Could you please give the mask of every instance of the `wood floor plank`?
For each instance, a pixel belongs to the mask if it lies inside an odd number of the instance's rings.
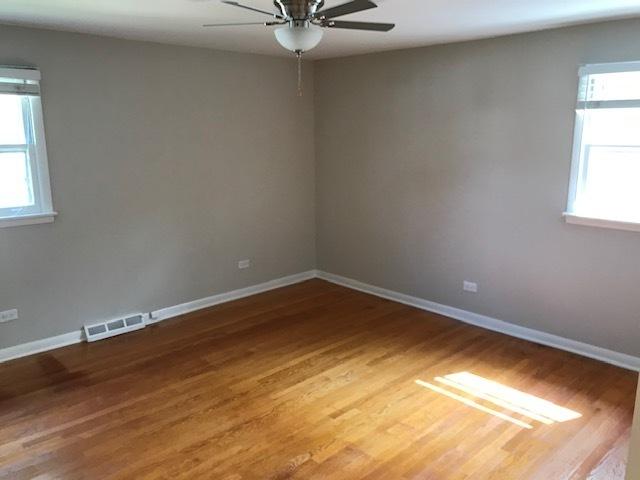
[[[25,479],[277,479],[444,479],[448,480],[513,479],[563,479],[622,480],[636,387],[636,374],[602,363],[471,326],[316,279],[199,311],[123,336],[91,344],[76,345],[0,365],[0,479]],[[466,371],[577,412],[582,416],[569,421],[541,423],[521,408],[509,408],[509,402],[437,381],[441,377]],[[436,390],[421,386],[416,380],[436,385]]]

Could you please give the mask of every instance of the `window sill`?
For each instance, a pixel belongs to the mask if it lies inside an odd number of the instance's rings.
[[[567,223],[571,224],[604,228],[629,231],[640,232],[640,223],[611,220],[607,219],[586,217],[566,212],[563,215]]]
[[[48,223],[52,223],[54,219],[58,212],[48,212],[50,213],[33,214],[10,217],[0,217],[0,228],[18,226],[19,226]]]

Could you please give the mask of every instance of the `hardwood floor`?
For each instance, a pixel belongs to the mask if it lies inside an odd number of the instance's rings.
[[[589,359],[497,334],[318,280],[313,280],[194,313],[130,334],[91,344],[81,344],[0,365],[0,478],[23,479],[289,479],[544,479],[621,479],[635,397],[636,374]],[[487,379],[554,403],[556,407],[504,389],[486,392]],[[480,383],[471,388],[458,377],[440,378],[462,372],[471,372]],[[569,413],[560,406],[582,415],[576,419],[556,418]]]

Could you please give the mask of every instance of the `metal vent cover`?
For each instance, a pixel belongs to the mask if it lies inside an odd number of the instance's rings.
[[[87,342],[91,342],[145,328],[146,324],[146,315],[142,314],[137,314],[128,317],[110,320],[100,323],[84,326],[84,330]]]

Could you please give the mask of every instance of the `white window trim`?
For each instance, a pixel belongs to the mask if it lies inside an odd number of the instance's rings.
[[[53,209],[47,153],[41,97],[37,96],[31,98],[31,117],[34,137],[35,161],[37,165],[35,180],[33,187],[38,190],[38,197],[40,201],[40,208],[37,212],[29,211],[22,213],[18,212],[9,216],[0,216],[0,228],[25,225],[51,223],[57,214]],[[21,68],[8,68],[0,67],[0,77],[7,78],[13,78],[21,80],[40,81],[41,75],[38,70]]]
[[[22,67],[14,67],[0,66],[0,77],[5,78],[12,78],[21,80],[41,81],[41,75],[40,71],[34,68]]]
[[[575,211],[575,205],[581,165],[582,145],[582,135],[584,123],[584,116],[581,111],[580,106],[579,101],[576,111],[573,147],[567,208],[563,215],[566,223],[577,225],[612,229],[637,232],[640,232],[640,223],[600,218],[589,217],[577,214]],[[585,75],[596,74],[635,71],[640,71],[640,62],[619,62],[615,63],[584,65],[580,67],[578,76],[580,81]]]
[[[597,227],[604,228],[636,232],[640,232],[640,223],[620,221],[598,218],[587,217],[569,213],[564,213],[563,215],[566,223],[583,226]]]
[[[0,228],[18,226],[30,225],[48,223],[52,223],[54,219],[58,214],[57,212],[49,212],[51,213],[34,214],[30,214],[18,216],[6,217],[0,218]]]
[[[589,75],[624,72],[638,71],[640,68],[640,61],[631,61],[629,62],[619,62],[595,64],[582,65],[579,70],[579,77]]]

